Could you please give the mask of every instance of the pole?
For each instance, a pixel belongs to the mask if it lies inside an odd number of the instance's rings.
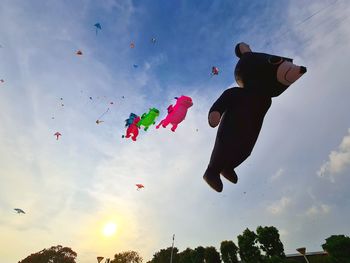
[[[174,242],[175,234],[173,234],[172,243],[171,255],[170,259],[170,263],[172,263],[173,255]]]
[[[309,263],[308,259],[307,259],[306,255],[303,255],[305,259],[306,262]]]

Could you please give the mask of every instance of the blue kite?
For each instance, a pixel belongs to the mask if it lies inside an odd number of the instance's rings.
[[[101,24],[100,23],[96,23],[94,26],[96,27],[96,36],[98,32],[98,29],[101,30],[102,30]]]

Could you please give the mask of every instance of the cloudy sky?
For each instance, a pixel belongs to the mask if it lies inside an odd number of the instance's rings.
[[[176,234],[175,244],[180,250],[202,246],[219,246],[222,240],[233,240],[247,228],[254,230],[259,226],[274,226],[279,229],[286,253],[294,253],[297,247],[306,246],[307,251],[319,251],[326,238],[333,234],[349,235],[350,201],[350,116],[349,61],[350,31],[349,22],[350,4],[347,0],[219,1],[103,0],[49,1],[0,0],[0,79],[4,80],[0,85],[0,262],[18,262],[30,254],[55,245],[69,246],[78,253],[78,263],[93,262],[97,256],[112,257],[115,253],[127,250],[136,250],[148,261],[157,250],[171,246],[171,236]],[[238,60],[233,55],[233,46],[243,40],[256,51],[276,54],[294,58],[294,63],[308,67],[307,74],[280,96],[274,99],[252,155],[236,169],[239,179],[237,186],[225,181],[223,193],[216,193],[207,186],[202,177],[208,163],[217,131],[207,125],[207,114],[211,105],[226,88],[234,85],[233,69]],[[166,116],[166,108],[175,101],[173,97],[183,95],[192,96],[194,104],[174,134],[168,129],[141,131],[137,142],[124,139],[124,121],[131,112],[141,115],[153,106],[160,110],[159,120]],[[103,235],[102,229],[108,221],[117,224],[117,233],[108,237]],[[220,67],[219,76],[210,77],[211,66]],[[96,34],[93,25],[99,21],[103,29]],[[14,213],[16,206],[26,211],[25,216]],[[137,182],[146,185],[141,191],[135,191]],[[54,135],[58,130],[62,135],[57,141]],[[82,50],[83,56],[76,56],[76,50]],[[101,115],[104,123],[96,124]],[[136,48],[129,48],[132,41]],[[150,42],[154,36],[157,43]]]

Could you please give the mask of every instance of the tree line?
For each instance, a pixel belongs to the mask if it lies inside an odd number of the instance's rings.
[[[249,263],[293,263],[298,261],[286,258],[284,251],[284,247],[281,241],[278,229],[273,226],[258,226],[255,232],[245,228],[242,234],[237,236],[237,245],[231,240],[225,240],[220,243],[219,252],[215,246],[188,248],[180,252],[177,247],[168,247],[157,251],[147,263],[236,263],[240,262]],[[318,260],[310,261],[310,263],[350,263],[350,237],[343,235],[331,235],[321,247],[328,253],[328,256]],[[32,254],[18,263],[76,263],[77,253],[70,248],[58,245]],[[135,251],[124,251],[115,254],[109,263],[142,263],[143,259],[139,253]]]

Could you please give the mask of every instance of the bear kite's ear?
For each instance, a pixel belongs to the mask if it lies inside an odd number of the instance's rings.
[[[242,55],[247,52],[252,52],[252,50],[251,50],[249,45],[243,42],[239,43],[235,46],[235,53],[238,58],[241,58]]]

